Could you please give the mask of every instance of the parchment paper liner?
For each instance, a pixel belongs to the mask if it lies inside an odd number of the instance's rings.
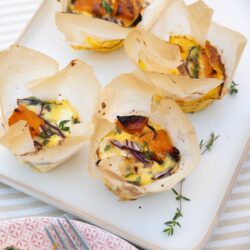
[[[66,68],[59,72],[57,62],[51,58],[36,51],[15,45],[7,50],[0,52],[0,60],[1,64],[0,71],[0,104],[2,117],[3,129],[0,139],[0,143],[11,150],[13,154],[22,161],[26,162],[41,172],[46,172],[57,166],[72,156],[81,149],[84,143],[88,141],[93,131],[92,119],[99,95],[100,85],[95,76],[91,67],[79,60],[72,61]],[[20,121],[9,127],[8,124],[8,119],[16,107],[16,102],[18,98],[30,97],[28,96],[34,96],[42,100],[60,100],[67,99],[78,112],[81,123],[73,125],[70,136],[65,139],[62,144],[49,148],[36,151],[27,125],[25,121]]]
[[[156,74],[148,74],[155,86],[160,87],[166,91],[167,95],[175,100],[184,102],[197,99],[207,94],[218,86],[211,99],[217,99],[223,97],[229,90],[234,74],[247,41],[245,37],[239,33],[222,26],[212,21],[213,10],[208,7],[204,2],[198,1],[193,4],[186,6],[182,0],[169,0],[168,4],[160,18],[151,30],[151,34],[144,30],[138,29],[131,32],[125,40],[125,49],[127,53],[140,68],[147,72],[152,72]],[[226,77],[225,81],[209,78],[196,79],[180,76],[170,75],[169,70],[175,68],[172,60],[166,56],[167,53],[158,53],[158,51],[167,51],[168,49],[168,54],[172,54],[176,51],[175,63],[180,57],[180,51],[177,50],[174,45],[170,46],[167,42],[163,43],[163,41],[168,41],[170,35],[174,35],[193,36],[202,46],[207,39],[218,49],[223,63],[225,67],[225,71]],[[162,65],[157,67],[157,62]],[[162,84],[165,80],[167,84]],[[158,75],[162,73],[165,75]],[[218,87],[220,84],[222,88]]]
[[[56,24],[59,30],[64,33],[66,40],[73,48],[78,49],[90,49],[100,51],[104,51],[108,52],[118,48],[123,45],[123,40],[127,35],[133,28],[126,28],[122,27],[115,23],[98,18],[83,14],[77,14],[67,13],[67,0],[63,0],[61,4],[62,4],[62,11],[56,13]],[[154,24],[157,20],[164,9],[168,1],[164,0],[152,0],[154,1],[149,1],[149,5],[145,8],[142,15],[142,19],[137,25],[137,27],[142,27],[145,29],[150,29]]]
[[[191,124],[185,115],[178,106],[170,99],[163,99],[159,102],[153,102],[152,98],[154,91],[154,87],[147,85],[139,75],[134,73],[121,75],[114,79],[104,88],[95,121],[95,132],[92,137],[91,142],[90,169],[91,173],[95,176],[101,176],[104,180],[107,187],[122,199],[135,199],[141,196],[152,193],[167,190],[171,188],[182,179],[186,176],[199,164],[200,158],[200,152],[197,138],[194,130]],[[96,167],[97,158],[96,151],[99,147],[100,140],[115,127],[116,115],[136,115],[148,116],[151,122],[158,124],[169,133],[174,145],[180,150],[181,158],[177,172],[170,176],[158,180],[150,184],[143,186],[137,186],[127,182],[119,176],[118,169],[119,163],[124,160],[118,156],[102,161]]]

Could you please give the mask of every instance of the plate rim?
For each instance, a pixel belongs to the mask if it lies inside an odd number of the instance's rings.
[[[157,250],[157,249],[161,250],[165,248],[163,248],[157,244],[153,244],[148,241],[136,237],[129,233],[115,226],[109,224],[96,217],[78,209],[73,207],[70,205],[52,197],[51,196],[31,188],[26,185],[7,177],[0,174],[0,180],[5,184],[15,188],[46,203],[54,206],[62,210],[70,213],[96,226],[117,236],[138,246],[145,247],[148,249]],[[203,237],[197,245],[192,249],[197,250],[203,249],[206,244],[210,238],[215,228],[224,209],[226,203],[230,195],[239,174],[242,166],[246,159],[250,148],[250,138],[248,138],[243,151],[238,162],[236,166],[233,174],[230,180],[225,193],[217,211],[214,216],[207,231]]]

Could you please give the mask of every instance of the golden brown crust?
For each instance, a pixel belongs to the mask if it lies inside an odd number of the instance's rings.
[[[221,57],[219,53],[217,48],[214,46],[208,41],[206,41],[205,46],[205,51],[207,58],[208,56],[208,61],[211,66],[212,69],[211,76],[212,77],[219,79],[225,80],[226,76],[225,67],[223,63],[222,62]]]

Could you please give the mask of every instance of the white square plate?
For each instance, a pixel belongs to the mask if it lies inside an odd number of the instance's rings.
[[[51,204],[77,215],[84,219],[113,232],[147,249],[199,249],[203,247],[214,227],[223,208],[225,201],[229,194],[239,169],[239,163],[243,158],[249,136],[250,120],[250,110],[249,58],[250,52],[249,47],[247,46],[234,80],[239,84],[239,94],[234,97],[229,96],[213,104],[204,111],[189,115],[200,139],[207,138],[212,131],[220,135],[212,151],[204,155],[200,166],[184,181],[184,195],[191,198],[190,202],[183,202],[183,217],[181,221],[182,228],[177,230],[173,236],[169,237],[161,231],[164,229],[164,222],[172,218],[177,205],[175,198],[171,191],[157,194],[134,201],[121,202],[111,193],[106,189],[100,180],[92,179],[87,170],[88,145],[77,155],[56,169],[46,174],[35,173],[24,167],[4,148],[0,147],[0,180]],[[88,51],[82,52],[73,51],[64,41],[64,37],[56,28],[54,21],[54,11],[59,8],[57,1],[47,0],[33,22],[29,27],[20,41],[22,45],[38,50],[53,57],[59,61],[62,69],[72,59],[79,58],[93,66],[99,79],[103,85],[120,73],[131,71],[134,67],[126,55],[123,49],[112,53],[97,53]],[[250,4],[247,0],[233,1],[210,1],[208,1],[215,10],[215,20],[222,24],[234,28],[250,38],[249,25],[250,21],[249,10]]]

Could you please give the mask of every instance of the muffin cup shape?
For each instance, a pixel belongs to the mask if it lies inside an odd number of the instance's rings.
[[[90,15],[84,14],[67,13],[68,7],[70,1],[64,0],[60,2],[62,7],[61,12],[57,12],[55,17],[57,26],[60,31],[64,33],[66,40],[74,49],[81,50],[92,50],[104,52],[109,52],[117,49],[123,46],[123,41],[127,34],[135,27],[127,28],[123,27],[113,22],[94,17]],[[154,25],[167,4],[167,0],[158,0],[148,1],[146,0],[147,6],[143,11],[142,15],[142,19],[136,26],[142,27],[146,29],[150,29]]]
[[[135,199],[145,195],[170,189],[189,174],[200,163],[200,155],[199,144],[194,130],[191,124],[185,115],[174,101],[166,98],[159,101],[153,100],[154,87],[145,83],[143,79],[135,73],[130,74],[124,74],[117,77],[110,82],[104,89],[101,96],[101,100],[97,114],[95,118],[95,132],[91,139],[90,171],[94,176],[98,176],[103,179],[106,186],[122,200]],[[148,117],[151,122],[157,124],[169,134],[174,146],[178,148],[180,152],[180,158],[178,171],[169,176],[164,177],[146,185],[140,186],[127,182],[120,174],[119,167],[125,159],[119,155],[106,158],[98,162],[98,158],[96,153],[102,139],[111,131],[115,129],[116,116],[125,116],[127,115],[139,115]]]
[[[194,112],[203,109],[214,100],[221,98],[228,93],[233,77],[246,43],[246,38],[239,33],[222,26],[212,21],[213,10],[208,7],[204,2],[198,1],[193,4],[186,6],[182,0],[175,1],[170,0],[162,15],[151,30],[151,34],[147,31],[138,29],[131,32],[127,37],[125,41],[125,49],[130,58],[145,72],[156,73],[154,74],[148,74],[150,79],[152,80],[156,87],[161,87],[169,97],[173,98],[182,108],[185,112]],[[183,76],[171,74],[170,70],[177,67],[172,67],[174,62],[180,58],[181,50],[177,51],[178,46],[168,42],[171,35],[193,37],[202,47],[207,39],[210,43],[217,49],[225,69],[225,79],[221,80],[213,78],[191,78],[187,76]],[[161,79],[165,78],[166,84],[156,81],[156,78]],[[177,90],[183,97],[174,98]],[[175,60],[169,56],[176,50]],[[170,50],[167,57],[164,51]],[[160,73],[165,76],[155,76]],[[197,93],[197,88],[203,91]],[[172,92],[173,87],[176,91]],[[186,94],[189,97],[185,98]]]
[[[1,66],[0,86],[1,90],[0,95],[1,115],[3,126],[0,142],[3,146],[7,147],[18,159],[31,165],[35,169],[41,172],[46,172],[54,168],[68,159],[78,152],[89,139],[93,131],[92,118],[98,101],[100,89],[100,85],[95,76],[91,67],[79,60],[72,61],[67,67],[58,72],[58,65],[56,61],[51,58],[36,51],[16,45],[14,45],[7,50],[0,52]],[[57,145],[39,150],[36,149],[26,120],[21,120],[9,126],[8,119],[17,106],[17,99],[27,98],[33,96],[43,101],[57,101],[66,100],[76,109],[81,123],[72,124],[70,136],[65,138],[62,142]]]

